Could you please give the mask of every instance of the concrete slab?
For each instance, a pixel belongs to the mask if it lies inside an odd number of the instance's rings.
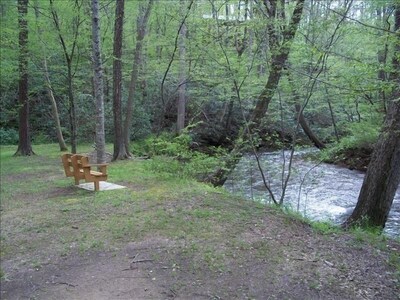
[[[107,182],[102,181],[100,182],[99,183],[100,191],[113,190],[126,188],[127,187]],[[83,183],[78,185],[78,187],[86,190],[93,191],[94,191],[94,183],[90,182],[86,183]]]

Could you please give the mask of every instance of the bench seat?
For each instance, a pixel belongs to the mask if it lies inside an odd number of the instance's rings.
[[[80,180],[85,180],[85,182],[93,182],[95,191],[99,191],[99,181],[106,181],[108,176],[107,173],[107,164],[90,164],[88,156],[76,154],[75,155],[67,153],[67,154],[62,155],[62,160],[66,176],[75,178],[75,184],[79,185]],[[97,168],[97,171],[91,169],[93,168]]]

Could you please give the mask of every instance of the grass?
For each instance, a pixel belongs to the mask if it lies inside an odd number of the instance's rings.
[[[252,217],[248,213],[250,208],[246,206],[236,211],[228,210],[223,214],[224,206],[237,205],[243,200],[230,196],[225,192],[197,182],[189,178],[178,178],[163,168],[154,169],[154,161],[134,159],[112,163],[109,167],[109,181],[126,185],[128,189],[93,193],[75,188],[72,179],[64,176],[57,145],[36,145],[34,151],[38,154],[30,157],[13,157],[15,146],[1,146],[1,206],[2,210],[1,253],[3,258],[8,259],[17,256],[38,266],[52,250],[52,255],[67,255],[73,251],[104,250],[112,250],[128,242],[143,239],[149,236],[160,236],[172,238],[186,238],[195,240],[210,239],[224,239],[224,231],[220,229],[221,225],[241,221],[246,222]],[[83,153],[91,150],[89,146],[78,147]],[[37,254],[32,258],[33,251]]]
[[[109,167],[109,181],[127,186],[127,189],[98,192],[90,192],[74,187],[72,179],[64,176],[58,146],[54,145],[34,145],[34,151],[38,154],[30,157],[14,157],[15,146],[0,146],[1,166],[1,212],[0,253],[2,260],[10,262],[14,267],[27,266],[40,269],[50,257],[68,256],[72,253],[85,253],[89,251],[117,251],[130,242],[160,237],[178,241],[185,241],[185,246],[181,253],[192,258],[192,268],[196,270],[205,267],[214,272],[219,272],[226,267],[226,260],[233,260],[238,263],[247,259],[247,254],[251,253],[256,260],[267,258],[269,262],[276,264],[285,261],[282,249],[271,246],[271,239],[263,240],[246,240],[242,234],[249,226],[262,229],[267,207],[259,203],[243,200],[224,191],[198,182],[188,176],[176,175],[175,164],[168,167],[170,160],[161,157],[146,160],[134,159],[111,163]],[[282,225],[301,229],[303,225],[326,237],[342,231],[330,223],[310,222],[299,215],[285,209],[277,209],[270,207],[267,219],[280,218]],[[372,235],[366,235],[360,231],[352,232],[355,244],[373,243],[378,249],[385,248],[385,240]],[[387,263],[400,270],[399,254],[394,253],[389,256]],[[88,145],[79,147],[79,152],[89,152],[93,149]],[[0,268],[1,279],[9,278],[7,272]],[[276,243],[275,247],[286,247],[282,244]]]

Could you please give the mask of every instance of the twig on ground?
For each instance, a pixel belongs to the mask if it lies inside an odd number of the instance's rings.
[[[154,260],[151,259],[142,259],[138,260],[133,260],[131,263],[131,264],[145,262],[150,262]]]
[[[78,285],[74,285],[67,282],[52,282],[52,284],[66,285],[71,287],[75,287]]]

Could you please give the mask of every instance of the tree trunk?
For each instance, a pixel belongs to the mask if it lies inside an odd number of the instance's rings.
[[[116,0],[115,22],[114,31],[114,39],[113,52],[114,56],[113,65],[113,105],[114,127],[114,147],[113,160],[122,160],[130,157],[129,153],[126,150],[123,134],[122,111],[122,51],[123,31],[124,9],[124,4],[125,0]]]
[[[270,50],[272,54],[270,71],[267,82],[259,97],[252,115],[251,122],[252,120],[252,128],[255,128],[259,126],[262,119],[265,115],[268,109],[269,103],[271,102],[281,77],[283,69],[289,55],[291,42],[293,41],[296,32],[301,19],[305,0],[298,0],[295,7],[293,14],[287,29],[283,33],[281,45],[273,27],[268,29],[268,35],[269,33]],[[273,11],[270,17],[274,16]],[[270,2],[269,6],[273,4]],[[275,2],[274,5],[278,5]]]
[[[298,121],[304,132],[313,144],[319,149],[323,149],[326,147],[324,143],[319,139],[309,126],[307,121],[304,116],[303,111],[303,110],[300,104],[296,103],[295,107],[297,114]]]
[[[362,185],[357,204],[353,212],[344,224],[345,228],[354,225],[384,227],[393,202],[396,191],[400,183],[400,83],[400,4],[395,4],[395,24],[396,38],[393,56],[393,71],[390,77],[390,81],[394,84],[394,89],[388,102],[387,113],[383,129],[379,137],[373,153]]]
[[[141,53],[143,44],[143,40],[146,33],[146,29],[150,13],[153,2],[153,0],[149,0],[146,9],[140,3],[140,10],[137,23],[137,31],[136,46],[134,54],[134,58],[129,89],[125,120],[124,125],[124,142],[126,151],[130,156],[129,144],[130,146],[130,131],[132,124],[133,102],[138,80],[138,70],[141,64]]]
[[[48,69],[46,54],[46,50],[43,42],[42,44],[43,64],[45,80],[46,80],[46,90],[50,101],[53,119],[55,124],[55,127],[57,138],[59,145],[60,151],[67,151],[68,149],[65,142],[62,131],[60,121],[57,105],[53,92],[51,84],[50,77]],[[35,0],[35,14],[37,22],[39,18],[39,6],[37,0]],[[38,24],[37,27],[38,34],[40,39],[43,31]]]
[[[267,81],[259,97],[250,119],[250,124],[246,131],[237,139],[240,141],[244,139],[246,135],[250,135],[252,130],[260,127],[262,119],[265,115],[268,109],[269,103],[271,102],[281,77],[283,69],[289,55],[291,43],[293,40],[302,16],[303,8],[305,0],[299,0],[297,1],[291,18],[288,25],[284,28],[281,39],[278,37],[273,26],[281,26],[273,23],[274,21],[280,24],[286,22],[284,15],[284,6],[280,7],[281,13],[277,12],[277,1],[264,0],[264,4],[266,8],[266,15],[275,20],[268,20],[267,28],[268,34],[270,51],[272,54],[270,65],[270,70]],[[227,159],[226,159],[224,168],[220,168],[210,177],[209,181],[215,186],[219,186],[224,184],[230,171],[237,165],[242,155],[242,143],[237,143]]]
[[[325,85],[326,97],[328,106],[331,118],[335,136],[336,137],[336,141],[339,142],[340,139],[338,131],[337,126],[333,109],[328,90],[327,84],[325,82],[324,87]],[[325,71],[325,77],[326,82],[329,82]]]
[[[384,227],[392,205],[393,199],[400,182],[400,103],[392,101],[388,108],[388,115],[386,119],[385,126],[379,138],[372,155],[371,160],[366,173],[356,206],[350,217],[346,221],[344,225],[346,227],[357,224],[358,225]],[[399,92],[396,97],[400,97]]]
[[[303,112],[308,101],[301,101],[300,95],[299,94],[296,89],[295,84],[291,75],[290,71],[289,70],[288,76],[288,80],[291,86],[291,90],[295,103],[294,107],[295,105],[296,115],[297,113],[296,119],[299,125],[300,125],[304,132],[310,140],[318,149],[322,149],[326,147],[325,145],[318,137],[313,131],[308,124],[307,120],[304,116]],[[303,105],[299,104],[303,102],[304,103]]]
[[[50,5],[53,21],[57,31],[59,40],[62,47],[65,58],[67,69],[67,91],[69,103],[68,112],[69,116],[71,136],[70,140],[72,153],[77,153],[77,135],[76,112],[74,95],[73,86],[73,80],[74,76],[72,70],[72,63],[74,56],[77,44],[77,40],[79,33],[79,27],[82,23],[80,20],[80,15],[78,14],[74,19],[75,23],[73,35],[74,35],[74,40],[73,40],[70,52],[68,52],[67,46],[64,40],[61,29],[58,15],[54,7],[54,0],[50,0]],[[80,10],[82,3],[83,2],[75,1],[75,6]]]
[[[77,152],[77,135],[76,116],[76,112],[74,96],[73,91],[73,79],[71,62],[68,58],[67,62],[67,66],[68,72],[67,70],[68,92],[69,105],[68,110],[70,123],[71,139],[70,137],[71,151],[74,154],[78,153]]]
[[[19,100],[18,98],[19,106],[19,141],[17,150],[14,155],[19,156],[29,156],[35,153],[32,149],[29,131],[29,110],[28,87],[28,33],[27,12],[28,0],[18,0],[18,8],[19,38],[19,49],[20,53],[19,60]]]
[[[56,101],[54,96],[48,71],[47,62],[46,58],[44,58],[43,65],[44,63],[44,68],[46,83],[46,87],[49,99],[51,104],[52,114],[55,123],[55,127],[57,138],[59,145],[60,151],[67,151],[68,149],[64,139],[60,122],[59,114]]]
[[[96,139],[95,137],[96,145],[97,163],[100,164],[105,162],[105,140],[104,117],[104,99],[103,76],[101,53],[100,36],[99,2],[99,0],[92,0],[92,26],[93,58],[94,80],[94,94],[96,105]]]
[[[385,70],[387,67],[387,58],[389,49],[388,44],[389,38],[386,33],[386,40],[382,48],[378,50],[377,55],[377,59],[380,67],[378,71],[378,78],[381,82],[383,86],[387,80],[387,73]],[[386,23],[386,29],[390,31],[390,22],[387,20],[389,19],[388,8],[387,9],[383,3],[381,7],[378,3],[377,14],[377,26],[384,27]],[[386,93],[384,87],[380,87],[378,92],[380,98],[382,102],[382,107],[384,112],[386,113]]]
[[[186,77],[186,63],[185,59],[186,53],[185,43],[186,35],[186,25],[187,24],[183,23],[180,30],[179,35],[179,54],[180,68],[179,72],[180,77],[180,81],[178,89],[177,117],[177,134],[181,133],[185,126],[185,119],[186,97],[186,83],[185,85]],[[181,0],[181,13],[183,16],[184,12],[185,4],[184,0]]]

